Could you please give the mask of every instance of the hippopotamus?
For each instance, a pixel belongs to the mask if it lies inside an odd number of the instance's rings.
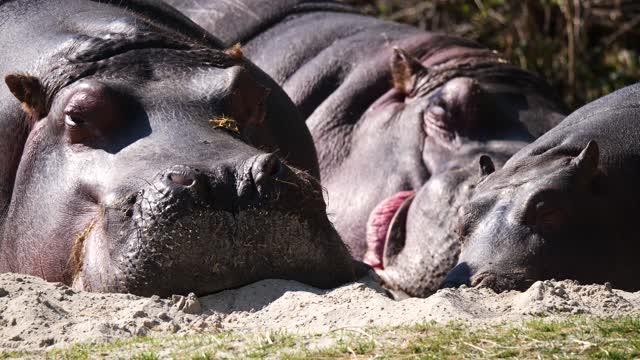
[[[497,53],[477,43],[440,33],[425,32],[416,28],[363,15],[351,7],[330,1],[279,0],[271,1],[249,0],[167,0],[175,7],[205,28],[217,34],[228,46],[240,42],[246,56],[277,81],[298,106],[312,134],[318,154],[322,184],[327,190],[328,211],[332,221],[354,258],[364,260],[375,268],[387,287],[414,296],[427,296],[437,289],[448,270],[455,265],[459,248],[455,234],[457,207],[471,195],[466,184],[473,184],[482,171],[488,172],[563,119],[568,111],[548,84],[533,74],[510,64]],[[495,159],[490,165],[482,155]]]
[[[311,137],[297,109],[280,87],[241,54],[238,48],[225,49],[222,42],[167,5],[147,0],[88,1],[74,0],[18,0],[0,3],[0,73],[7,84],[0,91],[0,271],[37,275],[49,281],[62,282],[81,290],[163,296],[192,292],[201,295],[272,277],[298,280],[320,287],[331,287],[357,278],[359,269],[329,221],[317,176],[319,170]]]
[[[636,259],[640,249],[640,231],[633,220],[640,214],[640,111],[640,83],[619,90],[586,105],[571,114],[556,127],[516,153],[502,168],[479,180],[471,200],[462,207],[458,232],[463,245],[458,264],[446,277],[445,288],[463,285],[489,287],[497,291],[526,289],[534,281],[549,279],[573,279],[583,283],[610,283],[613,287],[634,291],[640,289],[640,262]]]

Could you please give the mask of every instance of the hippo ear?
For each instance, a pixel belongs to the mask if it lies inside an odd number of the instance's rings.
[[[243,60],[244,58],[243,52],[240,43],[236,43],[236,44],[229,48],[224,51],[225,53],[226,54],[238,61]]]
[[[260,125],[265,117],[266,109],[266,102],[271,90],[257,83],[249,73],[249,72],[242,68],[236,75],[232,84],[231,95],[229,99],[228,107],[229,115],[242,126],[251,125]]]
[[[480,172],[481,176],[485,176],[489,175],[495,171],[495,167],[493,162],[491,158],[490,157],[486,155],[482,155],[479,160],[480,168]]]
[[[411,94],[414,89],[419,76],[428,73],[428,69],[417,59],[400,48],[395,47],[393,48],[394,54],[391,63],[391,73],[392,75],[394,88],[405,95]]]
[[[45,93],[44,88],[38,78],[27,74],[10,74],[5,77],[5,82],[11,92],[22,104],[24,110],[36,120],[46,116],[45,101]]]
[[[582,151],[577,157],[572,160],[572,164],[574,164],[581,174],[588,176],[592,176],[597,172],[599,164],[599,146],[595,140],[590,140],[586,147]]]

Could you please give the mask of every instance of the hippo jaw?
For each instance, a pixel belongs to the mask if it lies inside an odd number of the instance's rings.
[[[117,214],[105,216],[111,220],[121,218],[121,224],[111,221],[94,224],[84,243],[81,259],[82,267],[74,277],[75,287],[96,292],[113,291],[166,296],[176,293],[195,292],[200,295],[240,286],[265,278],[286,278],[308,282],[319,287],[329,287],[339,282],[353,280],[349,268],[331,269],[325,265],[332,263],[326,260],[346,253],[337,234],[323,214],[325,210],[320,198],[298,193],[299,200],[295,206],[310,210],[298,212],[275,204],[249,205],[230,211],[191,199],[168,202],[156,198],[164,196],[147,187],[129,208],[107,210]],[[106,254],[99,246],[106,240],[115,236],[123,236],[116,241],[121,247],[114,255]]]

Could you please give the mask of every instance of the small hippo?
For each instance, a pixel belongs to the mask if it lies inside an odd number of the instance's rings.
[[[534,281],[545,279],[574,279],[584,283],[611,283],[614,287],[634,291],[640,289],[640,263],[637,258],[640,251],[640,231],[634,220],[640,213],[640,83],[620,90],[586,105],[569,116],[555,128],[518,152],[500,169],[480,180],[470,202],[462,207],[458,232],[463,245],[458,264],[447,276],[444,286],[472,285],[490,287],[497,291],[526,288]]]
[[[305,117],[318,151],[322,182],[327,191],[328,210],[332,221],[355,259],[363,259],[375,268],[389,288],[414,296],[427,296],[437,289],[449,269],[455,265],[458,253],[457,239],[450,230],[457,224],[457,218],[446,214],[457,214],[457,206],[465,201],[470,192],[458,192],[463,183],[473,183],[481,169],[480,160],[483,154],[495,158],[496,166],[562,120],[567,109],[546,83],[532,74],[507,63],[500,55],[474,42],[362,15],[354,8],[330,1],[278,0],[235,0],[231,1],[197,0],[167,0],[174,6],[205,28],[219,35],[227,44],[242,43],[246,55],[282,85]]]
[[[222,52],[222,43],[166,4],[143,0],[92,1],[78,0],[18,0],[0,3],[0,71],[7,85],[0,87],[0,271],[26,273],[96,292],[128,292],[141,295],[183,293],[205,294],[272,277],[300,280],[319,287],[331,287],[356,278],[356,266],[327,217],[321,189],[316,178],[318,170],[313,143],[297,109],[276,83],[245,59],[237,47]]]

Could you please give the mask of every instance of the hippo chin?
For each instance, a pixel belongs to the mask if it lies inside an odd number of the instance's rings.
[[[204,294],[272,277],[300,280],[316,286],[328,287],[356,279],[355,263],[328,220],[320,186],[313,175],[318,173],[312,141],[295,107],[274,82],[243,58],[239,48],[222,51],[220,42],[168,6],[144,1],[19,0],[0,4],[3,17],[12,21],[0,21],[0,69],[7,86],[0,89],[0,244],[0,271],[25,273],[73,285],[77,289],[107,292],[129,292],[142,295],[196,292]]]
[[[462,210],[459,232],[463,246],[458,264],[447,276],[444,287],[463,285],[490,287],[497,291],[526,288],[534,281],[546,279],[573,279],[583,283],[610,283],[617,288],[634,291],[640,289],[638,253],[640,249],[640,231],[634,222],[640,211],[640,129],[638,105],[640,101],[640,85],[634,85],[617,91],[591,103],[574,112],[556,127],[516,154],[499,170],[480,181],[471,200]]]
[[[237,0],[230,2],[207,0],[167,0],[204,27],[220,35],[227,44],[242,43],[247,56],[281,84],[305,117],[317,148],[323,185],[327,190],[328,213],[355,259],[363,259],[375,267],[389,288],[414,296],[427,296],[435,291],[457,258],[459,245],[451,230],[456,228],[458,209],[473,192],[460,190],[477,179],[482,167],[488,174],[490,167],[481,155],[488,155],[496,160],[497,167],[514,153],[557,124],[564,116],[566,109],[546,83],[534,75],[508,63],[499,54],[471,41],[364,16],[355,9],[332,1],[278,0]]]

